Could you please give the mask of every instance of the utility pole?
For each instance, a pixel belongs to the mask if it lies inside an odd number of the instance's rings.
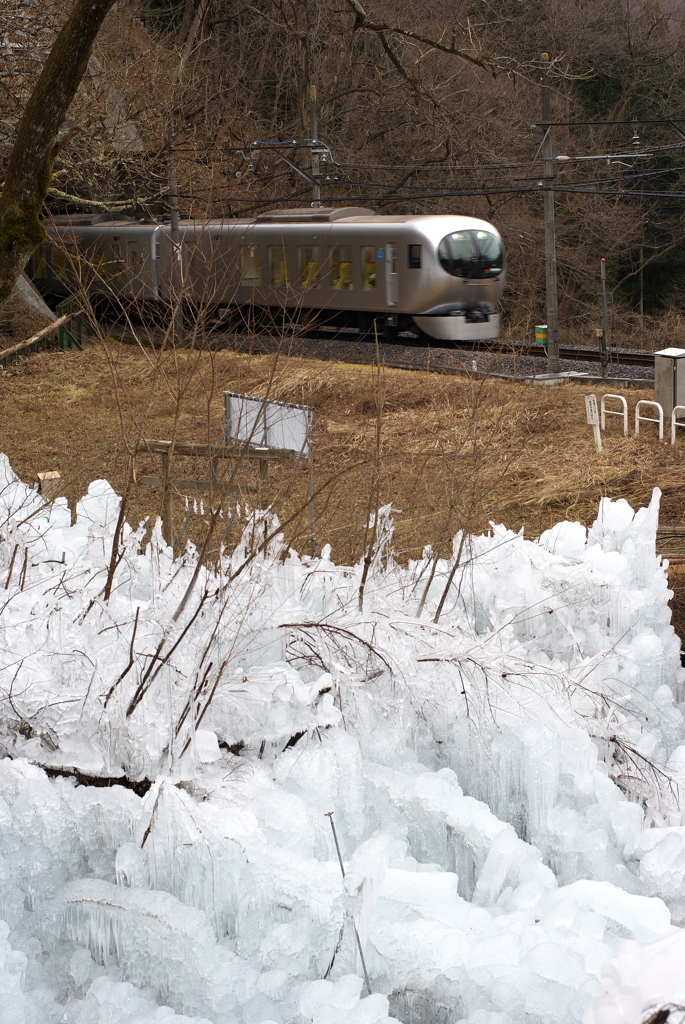
[[[545,132],[542,143],[544,220],[545,234],[545,269],[546,287],[548,372],[553,373],[560,373],[557,280],[554,208],[554,194],[552,190],[554,171],[551,130],[551,95],[549,83],[549,54],[543,53],[540,58],[548,64],[541,82],[542,121]]]
[[[321,206],[319,177],[320,173],[319,162],[318,131],[318,118],[317,95],[316,85],[310,84],[309,89],[310,111],[311,169],[311,176],[313,180],[312,191],[312,201],[311,206],[317,208]]]
[[[643,328],[644,304],[644,242],[642,242],[640,246],[639,265],[639,306],[640,324]]]
[[[602,332],[600,336],[600,351],[602,371],[602,376],[606,378],[608,363],[608,352],[610,340],[610,333],[608,305],[606,286],[606,267],[605,258],[601,258],[600,267],[601,289],[600,293],[602,326]]]

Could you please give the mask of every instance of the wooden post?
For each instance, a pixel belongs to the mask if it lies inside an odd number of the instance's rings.
[[[585,395],[586,417],[588,424],[592,426],[595,449],[597,453],[602,453],[602,446],[600,428],[599,414],[596,395]]]
[[[61,487],[61,474],[57,471],[49,471],[36,474],[39,486],[39,491],[46,500],[54,501],[59,495]]]

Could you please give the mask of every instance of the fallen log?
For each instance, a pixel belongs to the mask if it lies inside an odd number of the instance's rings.
[[[44,328],[28,339],[6,349],[0,350],[0,362],[9,356],[17,353],[39,341],[57,329],[72,318],[74,314],[66,314]]]

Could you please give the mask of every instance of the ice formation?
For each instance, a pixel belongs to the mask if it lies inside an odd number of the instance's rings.
[[[391,508],[379,510],[376,549],[360,602],[361,566],[336,566],[327,545],[316,559],[289,550],[268,512],[248,516],[240,545],[194,578],[198,555],[192,547],[174,561],[157,525],[124,528],[109,601],[104,596],[120,500],[105,481],[94,481],[72,517],[64,499],[48,504],[16,477],[4,456],[0,464],[0,951],[0,1024],[386,1024],[571,1024],[636,1024],[650,1007],[684,997],[670,976],[685,917],[685,745],[679,641],[670,624],[666,574],[654,552],[659,494],[635,514],[625,501],[603,500],[592,529],[563,521],[534,541],[494,524],[488,536],[455,537],[453,558],[397,564],[393,558]],[[624,994],[638,964],[646,980]]]

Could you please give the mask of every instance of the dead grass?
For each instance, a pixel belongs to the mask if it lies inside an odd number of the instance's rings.
[[[656,315],[642,315],[638,313],[617,309],[611,315],[611,344],[621,349],[634,349],[654,351],[670,346],[685,347],[685,315],[675,309],[668,309]],[[566,324],[561,338],[562,344],[587,346],[597,349],[598,341],[595,331],[600,325],[599,311],[595,317],[590,317],[582,323],[576,325]],[[525,335],[530,337],[532,332],[528,330]]]
[[[540,388],[493,379],[482,381],[386,369],[380,479],[381,499],[398,509],[396,541],[400,558],[417,557],[426,543],[446,552],[457,529],[484,530],[492,519],[534,537],[562,517],[592,523],[600,496],[622,497],[638,507],[648,501],[654,486],[662,488],[662,524],[685,525],[685,492],[682,485],[685,437],[674,447],[657,441],[650,426],[639,437],[620,437],[618,420],[613,420],[601,455],[594,453],[591,430],[585,423],[583,394],[594,389],[574,384]],[[39,471],[58,469],[63,476],[63,491],[73,505],[93,478],[106,477],[120,491],[125,483],[127,447],[140,425],[147,437],[170,438],[177,409],[177,440],[216,441],[221,434],[223,390],[264,395],[273,366],[273,357],[184,351],[167,355],[155,381],[154,355],[117,342],[89,342],[83,352],[42,352],[12,364],[2,375],[0,410],[3,449],[22,478],[32,483]],[[360,558],[373,472],[377,379],[373,368],[282,357],[271,382],[271,397],[314,406],[314,477],[318,487],[328,483],[316,504],[317,543],[331,542],[337,561]],[[304,467],[293,477],[289,466],[280,466],[260,493],[258,475],[248,478],[246,467],[237,473],[252,505],[283,501],[282,519],[296,510],[306,497],[308,478]],[[128,517],[133,521],[159,512],[159,491],[136,484]],[[288,533],[302,550],[308,550],[308,516],[302,516],[291,524]],[[200,478],[207,467],[178,459],[176,474]],[[136,476],[160,471],[155,458],[140,457]],[[652,397],[648,390],[626,392],[631,412],[636,399]],[[176,526],[180,525],[184,506],[176,501]]]
[[[33,335],[46,326],[46,319],[26,305],[20,295],[15,292],[4,306],[0,310],[0,349],[7,348]]]

